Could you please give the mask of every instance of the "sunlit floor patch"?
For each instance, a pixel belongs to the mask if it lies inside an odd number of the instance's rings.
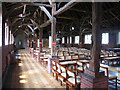
[[[25,80],[20,80],[19,83],[24,84],[22,83],[27,83],[27,81]]]
[[[20,75],[19,78],[27,78],[27,76],[25,75]]]
[[[23,64],[22,63],[18,63],[18,66],[22,66]]]

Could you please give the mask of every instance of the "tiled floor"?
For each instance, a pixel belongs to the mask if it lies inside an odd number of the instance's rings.
[[[60,82],[56,81],[55,78],[53,78],[52,74],[49,74],[46,69],[34,60],[36,59],[34,59],[24,50],[20,50],[19,52],[18,50],[19,59],[22,61],[18,61],[20,62],[12,65],[11,65],[7,76],[6,83],[4,87],[7,88],[63,88],[66,86],[60,86]]]

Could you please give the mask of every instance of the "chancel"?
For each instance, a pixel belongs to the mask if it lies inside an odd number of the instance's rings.
[[[22,89],[29,88],[27,89],[38,88],[43,88],[68,89],[79,89],[77,90],[84,89],[113,89],[120,90],[120,11],[120,2],[93,2],[95,1],[87,2],[78,2],[78,0],[70,0],[67,2],[56,2],[56,0],[51,0],[38,2],[33,0],[32,2],[0,2],[0,51],[2,66],[2,75],[1,73],[2,81],[2,89],[18,89],[18,88]]]

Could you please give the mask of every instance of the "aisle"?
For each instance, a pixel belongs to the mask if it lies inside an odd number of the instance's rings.
[[[18,58],[22,61],[20,62],[19,63],[15,65],[11,65],[9,72],[9,75],[7,75],[7,79],[6,79],[7,81],[5,82],[7,82],[5,86],[7,88],[62,88],[64,87],[60,86],[60,82],[56,81],[55,78],[53,78],[52,74],[50,74],[46,71],[44,67],[39,64],[41,63],[37,63],[36,60],[33,59],[29,53],[24,50],[19,50],[18,53],[19,57]]]

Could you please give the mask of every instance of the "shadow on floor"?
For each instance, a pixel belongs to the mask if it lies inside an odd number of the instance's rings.
[[[21,68],[18,66],[18,62],[19,62],[22,60],[18,60],[17,62],[11,63],[7,71],[6,75],[3,86],[3,90],[4,89],[10,88],[8,89],[13,88],[24,88],[24,85],[20,83],[19,84],[20,78],[19,77],[21,72]]]

